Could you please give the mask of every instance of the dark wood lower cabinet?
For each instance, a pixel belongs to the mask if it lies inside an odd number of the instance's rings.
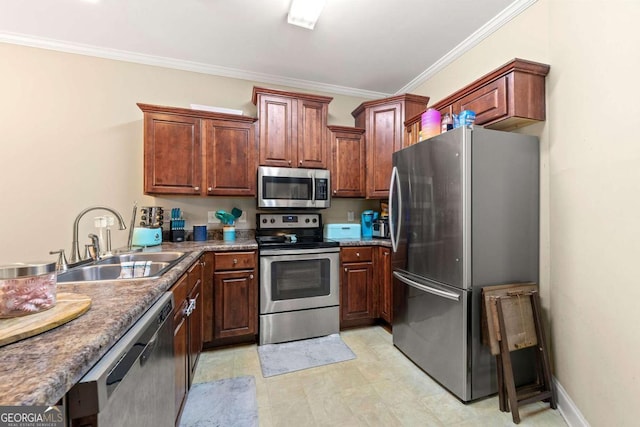
[[[257,251],[234,251],[232,252],[211,252],[205,255],[205,275],[203,283],[204,305],[204,339],[206,347],[212,347],[256,340],[258,329],[258,290],[257,267]]]
[[[344,328],[374,324],[380,319],[391,325],[393,319],[392,292],[391,250],[387,247],[368,246],[341,248],[341,271],[340,327]]]
[[[174,330],[174,352],[175,374],[175,409],[176,423],[178,422],[183,406],[189,386],[189,377],[188,373],[189,369],[188,352],[188,321],[186,315],[186,311],[188,303],[186,298],[188,289],[187,288],[188,278],[185,273],[173,287],[172,290],[174,297],[174,310],[173,314]]]
[[[242,270],[238,271],[214,272],[214,339],[221,339],[242,336],[251,336],[257,334],[257,290],[254,270]]]
[[[376,278],[378,285],[378,316],[389,324],[392,324],[393,320],[393,285],[391,263],[391,249],[386,247],[378,247],[377,257],[375,262]]]
[[[175,422],[178,423],[186,398],[189,389],[191,385],[203,343],[203,311],[202,276],[202,261],[198,260],[191,267],[176,283],[172,288],[174,299],[173,321],[174,329],[175,397]]]
[[[341,249],[341,286],[340,311],[341,315],[340,322],[341,327],[359,326],[373,323],[376,317],[375,310],[375,284],[373,278],[373,247],[350,247]]]
[[[188,275],[190,292],[188,296],[189,305],[188,308],[189,346],[188,350],[189,366],[189,387],[192,384],[198,359],[203,347],[203,304],[202,281],[202,264],[200,260],[190,268]]]

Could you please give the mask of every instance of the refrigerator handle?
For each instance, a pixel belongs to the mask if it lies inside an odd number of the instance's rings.
[[[436,288],[430,287],[412,280],[404,276],[398,272],[393,272],[393,276],[402,282],[419,290],[426,292],[455,301],[459,301],[460,295],[453,293],[447,292]]]
[[[393,252],[397,252],[401,222],[402,214],[401,216],[402,208],[402,195],[400,189],[398,188],[397,194],[398,200],[398,226],[396,231],[394,224],[394,218],[393,205],[392,201],[394,196],[394,191],[397,185],[399,187],[399,179],[397,167],[395,165],[392,170],[391,179],[389,189],[389,198],[388,203],[390,236]]]

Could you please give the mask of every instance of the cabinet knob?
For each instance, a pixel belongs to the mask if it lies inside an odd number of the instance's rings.
[[[237,259],[233,259],[233,264],[237,264],[238,262],[238,260]]]
[[[208,187],[208,191],[211,192],[212,191],[212,187],[210,187],[212,186]]]
[[[254,275],[252,273],[250,276],[249,274],[249,279],[254,279]]]
[[[337,190],[334,190],[333,193],[334,195],[337,194]]]
[[[355,256],[360,257],[360,253],[359,252],[355,254],[357,255]]]
[[[199,186],[195,186],[197,187],[194,187],[194,191],[200,191],[200,187]]]
[[[288,164],[291,165],[292,161],[290,160],[288,160]]]
[[[302,165],[303,161],[301,160],[300,159],[299,164]]]
[[[346,272],[349,270],[345,267],[344,270]]]

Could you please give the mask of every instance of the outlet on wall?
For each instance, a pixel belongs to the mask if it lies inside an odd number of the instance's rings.
[[[220,222],[220,221],[215,215],[216,212],[214,211],[208,211],[208,223],[213,224],[219,224]]]
[[[247,212],[243,211],[241,216],[238,218],[237,222],[240,223],[245,223],[247,222],[247,218],[246,213]]]

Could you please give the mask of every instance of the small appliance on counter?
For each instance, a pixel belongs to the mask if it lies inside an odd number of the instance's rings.
[[[389,227],[388,218],[380,218],[373,222],[373,228],[372,233],[373,237],[384,238],[390,238],[390,234]]]
[[[145,207],[141,208],[141,215],[139,227],[135,227],[133,231],[132,242],[133,246],[143,247],[160,245],[162,241],[163,208],[155,206],[153,207]]]
[[[373,210],[364,210],[361,215],[361,229],[363,238],[373,238],[373,223],[377,220],[378,216],[378,212],[374,212]]]
[[[179,208],[172,208],[171,211],[170,227],[169,234],[169,240],[173,242],[183,242],[185,239],[185,221],[182,216],[181,209]]]
[[[361,225],[354,223],[337,223],[335,224],[324,224],[323,237],[326,239],[334,240],[345,239],[361,239]]]

